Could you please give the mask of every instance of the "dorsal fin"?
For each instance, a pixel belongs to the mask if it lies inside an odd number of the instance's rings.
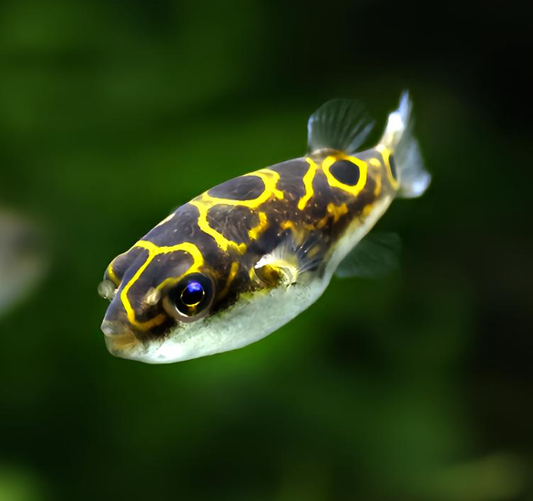
[[[362,104],[358,101],[343,99],[336,99],[327,102],[312,114],[308,122],[308,152],[312,153],[322,149],[335,149],[352,155],[361,146],[374,126],[374,122],[365,110]]]

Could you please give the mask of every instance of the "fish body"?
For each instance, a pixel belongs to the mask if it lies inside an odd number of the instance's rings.
[[[384,134],[376,147],[356,152],[370,130],[371,122],[360,108],[352,102],[340,100],[329,102],[312,115],[309,121],[309,151],[306,156],[290,160],[231,179],[209,190],[177,209],[128,250],[113,260],[106,270],[99,292],[111,301],[102,325],[108,348],[114,355],[150,363],[167,363],[186,360],[242,347],[266,336],[292,319],[316,301],[326,288],[337,269],[386,210],[396,195],[415,196],[424,191],[429,182],[429,175],[424,171],[416,142],[408,132],[410,109],[408,97],[404,95],[397,111],[391,114]]]

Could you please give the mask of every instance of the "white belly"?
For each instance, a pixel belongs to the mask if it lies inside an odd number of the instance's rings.
[[[163,341],[153,343],[127,355],[127,357],[148,363],[158,364],[178,362],[241,348],[265,337],[287,323],[311,305],[322,295],[338,265],[344,258],[370,230],[392,201],[389,196],[378,202],[365,221],[355,220],[337,244],[322,277],[315,276],[302,283],[288,286],[281,285],[274,289],[241,296],[235,305],[220,313],[189,324],[183,324]]]
[[[257,341],[265,337],[287,323],[316,301],[325,290],[332,275],[328,277],[316,278],[306,285],[297,284],[287,287],[281,286],[266,292],[259,292],[248,297],[241,297],[235,305],[222,313],[191,324],[185,324],[182,328],[159,345],[149,347],[146,352],[135,354],[132,358],[145,362],[157,364],[177,362],[237,349]]]

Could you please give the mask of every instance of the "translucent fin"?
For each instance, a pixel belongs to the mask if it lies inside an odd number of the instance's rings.
[[[312,153],[322,149],[333,149],[352,154],[362,145],[375,124],[358,101],[343,99],[336,99],[327,102],[312,114],[308,122],[308,151]]]
[[[283,284],[290,285],[297,282],[301,275],[309,271],[315,271],[323,262],[325,250],[318,245],[319,237],[311,235],[307,232],[305,235],[300,232],[294,234],[289,230],[284,236],[279,244],[270,253],[266,254],[258,261],[254,267],[257,272],[261,273],[261,270],[268,273],[272,269],[281,276]]]
[[[401,242],[399,237],[396,233],[382,232],[374,232],[363,239],[345,258],[340,264],[336,271],[336,275],[342,278],[351,277],[376,277],[383,276],[396,269],[399,265],[399,256],[401,249]]]
[[[387,125],[380,144],[389,150],[394,156],[398,176],[400,183],[398,195],[404,198],[412,198],[422,195],[430,184],[431,176],[425,169],[418,143],[412,132],[413,127],[412,110],[412,103],[406,90],[401,97],[398,109],[389,115]]]

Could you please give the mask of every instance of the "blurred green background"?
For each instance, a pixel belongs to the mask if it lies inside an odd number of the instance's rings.
[[[372,0],[300,4],[269,0],[172,2],[168,1],[3,0],[0,6],[0,205],[37,220],[46,238],[50,263],[46,277],[27,295],[0,317],[0,501],[139,499],[439,501],[485,501],[533,499],[533,381],[531,185],[531,121],[525,110],[530,98],[526,69],[531,50],[527,13],[507,3],[453,2],[420,5]],[[421,200],[396,201],[377,227],[400,233],[404,243],[401,270],[382,280],[335,280],[315,306],[266,339],[239,351],[167,366],[151,366],[113,358],[105,348],[100,326],[107,304],[95,292],[106,265],[177,206],[227,178],[304,154],[307,116],[330,97],[363,98],[381,126],[405,87],[411,90],[417,119],[417,131],[433,184]]]

